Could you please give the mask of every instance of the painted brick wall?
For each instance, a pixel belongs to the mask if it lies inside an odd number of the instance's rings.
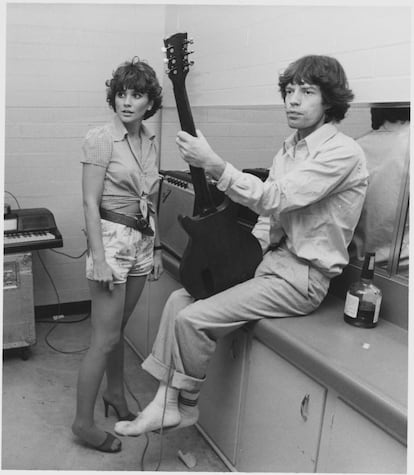
[[[45,207],[51,210],[64,239],[64,248],[58,250],[73,256],[79,256],[85,248],[85,240],[82,230],[84,223],[81,195],[81,142],[87,130],[108,120],[112,113],[105,103],[105,81],[120,63],[137,55],[146,60],[156,69],[161,81],[164,68],[161,50],[164,31],[164,6],[157,5],[7,4],[7,23],[5,167],[5,189],[15,195],[22,208]],[[84,272],[84,259],[71,259],[44,249],[40,254],[57,288],[61,302],[74,302],[90,299]],[[51,283],[37,256],[34,252],[34,265],[35,305],[55,304],[57,299]],[[160,114],[147,123],[159,132]],[[15,202],[6,192],[5,200],[15,207]]]
[[[285,137],[294,132],[287,126],[283,106],[278,105],[270,106],[230,106],[226,107],[198,106],[192,107],[192,115],[197,128],[205,135],[213,149],[226,160],[238,167],[239,169],[257,167],[269,168],[277,151],[281,146]],[[185,162],[181,159],[175,144],[176,134],[180,127],[176,107],[167,107],[163,109],[161,162],[164,169],[181,170],[187,169]],[[345,120],[337,127],[351,137],[357,138],[366,133],[370,128],[370,112],[368,106],[359,105],[350,109]]]
[[[83,136],[90,127],[106,121],[111,115],[105,103],[104,81],[119,63],[137,54],[149,61],[164,82],[164,111],[149,123],[161,136],[161,168],[183,168],[174,141],[176,131],[179,127],[170,82],[163,72],[163,59],[160,49],[163,38],[177,31],[187,31],[195,40],[192,58],[195,62],[186,82],[196,124],[206,135],[216,150],[239,167],[269,166],[274,154],[288,130],[285,125],[277,84],[277,73],[292,60],[304,54],[321,53],[335,55],[344,65],[358,102],[409,100],[410,42],[410,15],[408,7],[378,7],[232,6],[108,4],[7,4],[6,74],[5,188],[17,197],[21,207],[47,207],[52,211],[64,238],[64,252],[76,257],[85,249],[84,226],[81,199],[81,144]],[[41,251],[41,255],[56,285],[62,303],[90,299],[84,275],[84,259],[75,260],[47,251]],[[35,305],[56,304],[56,296],[43,267],[35,255]],[[355,108],[343,128],[355,137],[369,127],[367,110]],[[6,194],[5,199],[13,205],[13,199]]]
[[[268,166],[286,134],[290,133],[282,111],[282,104],[277,84],[278,73],[290,62],[305,54],[326,54],[334,56],[343,64],[355,96],[354,104],[340,128],[356,138],[370,129],[369,111],[360,104],[410,100],[410,9],[406,7],[388,7],[244,6],[223,6],[167,6],[166,37],[178,31],[186,31],[195,44],[188,46],[195,52],[188,57],[194,62],[185,81],[196,125],[202,131],[216,151],[240,168]],[[176,131],[179,127],[171,85],[165,84],[165,107],[163,114],[161,161],[165,169],[186,168],[177,152],[174,142]]]
[[[410,28],[411,12],[409,6],[276,6],[230,6],[217,6],[184,5],[167,7],[166,34],[171,34],[177,31],[186,31],[194,39],[192,59],[196,62],[187,81],[193,105],[265,105],[281,103],[277,88],[277,73],[292,61],[305,54],[327,54],[336,57],[345,68],[357,102],[407,101],[410,97],[410,72],[411,64],[410,45],[411,33]]]

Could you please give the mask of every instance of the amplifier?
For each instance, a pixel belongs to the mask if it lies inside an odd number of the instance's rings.
[[[192,216],[194,205],[194,189],[191,180],[191,176],[190,172],[176,171],[160,171],[162,179],[161,181],[158,208],[158,219],[161,242],[164,248],[177,258],[181,259],[188,242],[188,236],[178,221],[178,215]]]
[[[178,170],[160,170],[161,180],[158,209],[159,228],[161,243],[165,249],[180,260],[188,242],[188,236],[181,226],[178,220],[178,215],[188,216],[192,216],[194,209],[194,201],[195,197],[190,172]],[[257,214],[244,206],[238,205],[237,218],[240,224],[252,228],[257,220]],[[210,190],[214,204],[218,205],[224,200],[224,194],[217,189],[214,182],[210,182]],[[267,177],[268,173],[268,169],[252,169],[242,170],[260,177],[264,181]]]

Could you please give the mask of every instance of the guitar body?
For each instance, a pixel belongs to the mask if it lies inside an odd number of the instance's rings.
[[[202,299],[208,297],[253,277],[256,269],[262,258],[262,250],[258,241],[248,229],[241,226],[236,219],[230,201],[226,199],[217,209],[216,212],[205,216],[180,216],[179,221],[190,238],[180,264],[180,279],[183,286],[195,299]]]
[[[196,299],[206,298],[251,278],[262,258],[262,250],[258,241],[250,231],[237,222],[236,215],[236,205],[226,197],[218,207],[213,202],[204,172],[201,168],[190,167],[195,196],[195,209],[193,217],[183,216],[179,217],[180,224],[189,236],[189,241],[182,258],[180,265],[180,281],[184,288]],[[164,41],[165,49],[168,60],[168,74],[174,86],[174,94],[182,130],[196,137],[195,127],[185,87],[185,78],[189,69],[187,45],[193,41],[187,39],[187,33],[176,33]]]

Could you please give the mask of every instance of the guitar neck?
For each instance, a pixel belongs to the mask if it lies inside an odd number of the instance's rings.
[[[196,211],[198,214],[205,215],[212,213],[216,210],[211,195],[203,168],[201,168],[190,166],[190,170],[196,199]],[[185,87],[175,84],[174,83],[173,87],[180,123],[182,130],[195,137],[197,135],[187,94]]]

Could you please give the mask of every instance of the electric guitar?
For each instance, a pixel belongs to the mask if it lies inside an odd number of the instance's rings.
[[[190,237],[181,261],[179,270],[181,285],[196,299],[202,299],[208,297],[253,277],[255,271],[262,258],[262,250],[258,241],[250,231],[237,222],[236,215],[236,206],[226,196],[223,202],[216,206],[212,198],[209,185],[203,169],[191,166],[190,169],[195,195],[194,215],[192,217],[180,215],[178,218],[182,227]],[[194,136],[197,136],[185,85],[185,81],[190,67],[193,63],[188,60],[188,45],[193,42],[187,38],[187,33],[177,33],[164,40],[164,48],[167,58],[167,73],[172,82],[179,118],[182,130]]]

